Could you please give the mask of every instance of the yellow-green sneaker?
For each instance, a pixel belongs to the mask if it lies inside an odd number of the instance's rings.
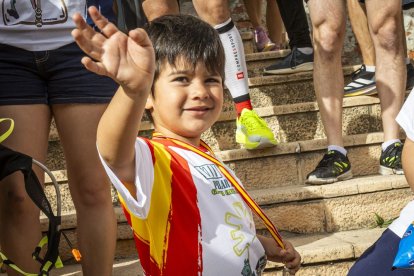
[[[239,118],[237,119],[236,142],[243,145],[247,149],[256,149],[268,147],[271,147],[277,144],[277,142],[272,132],[265,121],[257,115],[255,111],[244,108]]]

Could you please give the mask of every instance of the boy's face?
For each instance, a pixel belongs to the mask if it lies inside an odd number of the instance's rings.
[[[149,97],[146,108],[151,110],[156,130],[167,136],[179,138],[199,139],[202,133],[208,129],[219,118],[223,103],[223,86],[221,76],[217,73],[208,72],[203,63],[199,62],[194,69],[179,58],[176,63],[176,67],[171,66],[168,62],[164,62],[160,71],[158,78],[155,82],[153,95]]]

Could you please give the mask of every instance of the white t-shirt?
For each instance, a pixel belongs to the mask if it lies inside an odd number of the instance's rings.
[[[410,140],[414,141],[414,95],[413,91],[411,91],[396,119],[399,124],[404,130],[407,136]],[[400,213],[400,217],[393,222],[388,228],[395,233],[401,238],[410,224],[414,221],[414,201],[409,202]]]
[[[93,25],[92,20],[87,17],[87,7],[92,6],[96,6],[101,13],[111,22],[115,22],[115,15],[113,9],[113,0],[0,0],[0,10],[1,14],[0,25],[0,44],[5,44],[31,51],[40,51],[53,50],[68,44],[74,42],[70,32],[76,27],[71,17],[77,12],[87,19],[88,24]]]
[[[72,17],[75,12],[80,12],[85,18],[86,10],[86,0],[0,0],[0,10],[1,14],[0,25],[0,43],[9,45],[31,51],[53,50],[73,42],[71,32],[75,26]]]
[[[178,275],[188,275],[190,263],[195,262],[198,267],[197,271],[204,275],[242,275],[242,272],[258,270],[255,275],[259,274],[265,263],[264,249],[256,236],[255,226],[251,211],[242,198],[214,163],[190,149],[181,147],[177,145],[162,144],[159,140],[149,140],[138,138],[135,145],[136,159],[136,169],[135,184],[137,201],[133,197],[109,167],[103,162],[106,172],[120,195],[122,204],[128,211],[126,215],[132,217],[132,227],[137,238],[136,242],[144,269],[149,275],[159,275],[151,268],[160,267],[169,271],[173,271]],[[147,265],[147,259],[153,265]],[[196,252],[195,256],[188,252]],[[233,174],[236,180],[240,182]]]

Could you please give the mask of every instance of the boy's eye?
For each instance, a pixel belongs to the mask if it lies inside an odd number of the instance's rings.
[[[180,76],[175,78],[172,80],[175,82],[188,82],[188,78],[184,76]]]
[[[220,83],[221,81],[221,79],[217,77],[213,77],[211,78],[207,78],[206,81],[208,83]]]

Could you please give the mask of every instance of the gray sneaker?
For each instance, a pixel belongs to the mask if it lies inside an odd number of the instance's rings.
[[[264,75],[275,74],[288,74],[307,71],[313,70],[313,63],[314,57],[313,53],[311,54],[305,54],[300,51],[295,47],[294,47],[289,55],[282,58],[277,59],[276,63],[264,69]]]

